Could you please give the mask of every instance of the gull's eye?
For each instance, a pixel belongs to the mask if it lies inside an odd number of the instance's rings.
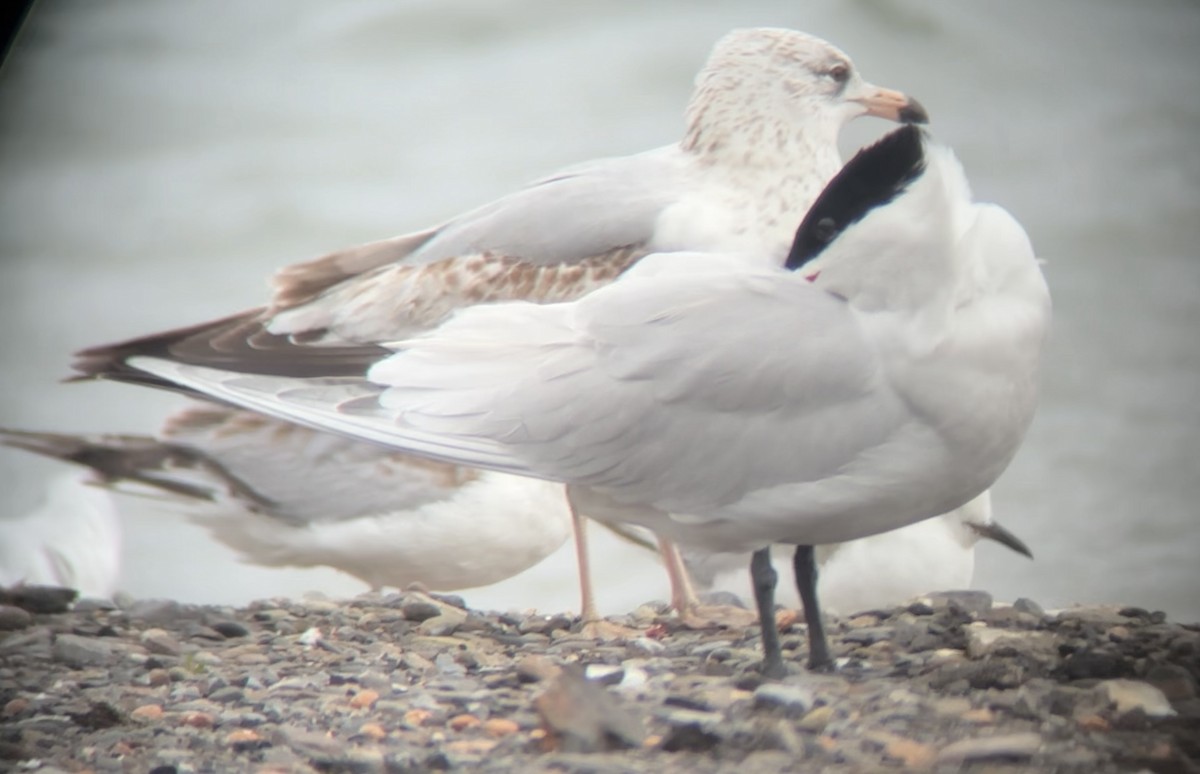
[[[844,84],[848,81],[850,74],[850,68],[845,64],[839,63],[830,68],[826,74],[838,84]]]
[[[831,217],[823,217],[814,225],[814,235],[821,243],[829,243],[836,235],[838,230],[835,220]]]

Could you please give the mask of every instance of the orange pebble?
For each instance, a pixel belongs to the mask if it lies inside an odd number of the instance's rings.
[[[351,707],[358,709],[371,708],[379,698],[378,692],[370,689],[364,689],[353,696],[350,700]]]
[[[163,708],[159,705],[155,704],[142,705],[136,708],[130,713],[130,717],[136,720],[150,721],[159,719],[163,716],[164,712]]]
[[[211,728],[215,723],[215,719],[213,715],[209,713],[197,711],[185,712],[180,718],[181,724],[197,728]]]
[[[491,718],[483,723],[483,729],[489,736],[496,737],[502,737],[514,734],[519,731],[519,725],[514,721],[504,718]]]
[[[421,709],[413,709],[405,713],[404,720],[405,724],[412,726],[421,726],[430,718],[431,714],[429,711]]]
[[[460,714],[449,719],[447,724],[453,731],[460,731],[480,725],[480,720],[475,716],[468,714]]]
[[[228,734],[225,740],[226,744],[236,744],[241,743],[256,742],[261,740],[261,735],[252,729],[239,728],[234,730]]]
[[[362,725],[359,730],[360,734],[376,741],[382,740],[387,737],[387,732],[380,724],[373,722],[369,722]]]
[[[776,611],[775,616],[776,628],[781,631],[785,631],[794,625],[799,621],[799,614],[794,610],[785,608]]]

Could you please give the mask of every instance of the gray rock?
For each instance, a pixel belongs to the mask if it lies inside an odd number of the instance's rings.
[[[12,631],[22,629],[30,626],[33,622],[33,615],[19,607],[8,605],[0,605],[0,631]]]
[[[240,622],[232,620],[215,620],[208,624],[210,628],[218,633],[223,637],[229,639],[249,636],[250,630]]]
[[[401,610],[406,620],[414,622],[422,622],[436,617],[442,614],[442,608],[432,601],[427,599],[413,598],[406,598],[401,607]]]
[[[241,702],[245,697],[245,692],[240,688],[233,686],[228,686],[212,691],[207,698],[214,702],[222,703]]]
[[[1197,696],[1196,678],[1186,669],[1181,666],[1173,664],[1160,664],[1151,668],[1145,675],[1145,681],[1161,690],[1168,700],[1172,702],[1178,702],[1193,699]]]
[[[756,708],[776,710],[782,710],[788,717],[799,718],[806,714],[815,704],[815,694],[809,687],[801,685],[784,683],[764,683],[753,691],[753,701]]]
[[[955,590],[932,593],[926,596],[930,605],[936,610],[948,609],[956,607],[973,615],[980,615],[991,609],[993,602],[992,595],[985,591],[975,590]]]
[[[180,656],[184,650],[182,644],[164,629],[152,628],[144,631],[139,638],[140,642],[149,652],[161,655]]]
[[[131,601],[125,607],[126,614],[132,619],[140,620],[153,624],[170,623],[176,621],[182,617],[185,609],[183,605],[173,600],[163,599],[140,599]]]
[[[1018,612],[1030,614],[1040,618],[1045,616],[1045,611],[1041,605],[1034,601],[1024,597],[1020,597],[1013,604],[1013,609]]]
[[[468,619],[465,611],[448,608],[440,614],[422,621],[417,628],[420,633],[426,636],[447,636],[455,632]]]
[[[52,653],[55,660],[72,667],[99,666],[107,665],[115,660],[115,649],[108,643],[102,640],[70,634],[61,634],[55,640],[52,647]]]

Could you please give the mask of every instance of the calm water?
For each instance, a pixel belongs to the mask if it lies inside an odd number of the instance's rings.
[[[217,315],[259,303],[270,270],[333,248],[422,227],[570,162],[649,148],[676,139],[691,78],[716,38],[733,26],[776,25],[807,29],[844,47],[869,80],[916,94],[932,112],[936,134],[956,148],[979,195],[1007,206],[1024,224],[1045,262],[1057,312],[1040,413],[1022,452],[995,490],[997,517],[1036,548],[1035,563],[988,547],[980,551],[977,584],[1005,598],[1027,595],[1049,605],[1119,600],[1167,610],[1177,617],[1200,620],[1200,439],[1200,254],[1200,106],[1200,6],[1190,2],[928,3],[660,2],[646,8],[602,2],[300,2],[293,0],[80,3],[41,0],[0,80],[0,424],[63,431],[152,431],[176,403],[168,396],[112,385],[58,385],[73,349]],[[125,588],[138,595],[228,602],[318,588],[337,594],[360,588],[332,574],[250,570],[178,518],[141,503],[128,511]],[[562,553],[529,575],[468,599],[490,606],[576,607],[570,556]],[[31,509],[59,466],[5,450],[0,453],[0,519]],[[613,611],[666,593],[650,559],[630,560],[612,543],[599,562],[622,567],[603,585],[603,605]],[[863,120],[846,137],[847,150],[887,129]]]

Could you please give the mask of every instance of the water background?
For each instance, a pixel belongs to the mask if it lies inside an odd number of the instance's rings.
[[[807,29],[849,52],[867,79],[917,95],[932,113],[937,136],[955,147],[980,197],[1004,204],[1022,221],[1043,259],[1057,310],[1041,408],[1025,446],[994,492],[997,517],[1036,549],[1035,563],[989,546],[980,550],[976,584],[1005,599],[1026,595],[1052,607],[1081,601],[1134,603],[1200,621],[1200,302],[1200,5],[1190,2],[826,2],[555,2],[551,0],[463,1],[111,0],[101,3],[40,0],[0,74],[0,425],[66,431],[152,432],[178,401],[169,396],[116,384],[59,385],[73,349],[225,314],[263,301],[266,277],[276,267],[341,247],[427,226],[571,162],[658,146],[678,138],[691,79],[715,39],[734,26],[775,25]],[[179,517],[136,503],[127,507],[125,589],[138,595],[230,603],[317,588],[337,596],[363,587],[333,573],[249,569]],[[500,607],[576,608],[569,549],[525,576],[467,597],[473,604]],[[603,608],[614,612],[665,594],[665,580],[651,559],[604,540],[598,562]],[[62,465],[0,450],[0,518],[14,518],[37,505],[47,481]],[[849,151],[889,127],[871,118],[854,124],[843,143]]]

